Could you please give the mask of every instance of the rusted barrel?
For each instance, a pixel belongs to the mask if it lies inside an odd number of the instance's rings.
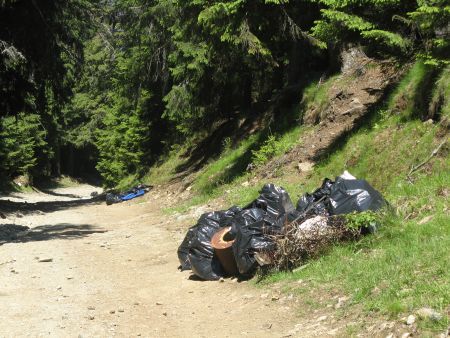
[[[234,241],[229,234],[231,227],[225,227],[215,233],[211,240],[211,244],[214,249],[217,256],[226,273],[231,276],[238,274],[238,270],[232,249],[232,245]]]

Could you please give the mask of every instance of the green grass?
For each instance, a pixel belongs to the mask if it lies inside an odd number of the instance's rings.
[[[187,160],[181,156],[186,152],[186,147],[180,146],[176,146],[169,154],[166,158],[165,158],[157,165],[152,168],[146,176],[142,179],[144,183],[155,185],[156,184],[164,184],[170,182],[174,177],[177,173],[176,171],[179,166],[183,164]]]
[[[450,280],[448,247],[450,247],[450,216],[443,211],[449,199],[439,196],[440,190],[450,182],[449,168],[448,164],[436,169],[437,173],[430,176],[424,174],[413,184],[397,182],[397,187],[385,194],[392,204],[400,208],[398,214],[388,214],[383,217],[383,227],[376,235],[364,237],[361,241],[337,246],[319,259],[311,261],[308,267],[295,273],[277,273],[270,276],[266,282],[285,280],[311,279],[319,285],[329,285],[334,288],[339,287],[344,293],[353,295],[353,303],[364,303],[366,309],[394,315],[400,312],[410,311],[422,306],[431,306],[443,312],[450,302]],[[432,220],[420,226],[419,221],[429,215],[433,215]],[[376,287],[380,289],[380,293],[372,293]]]
[[[251,154],[251,150],[255,148],[261,137],[261,133],[257,133],[243,141],[234,149],[229,149],[222,154],[218,159],[213,161],[204,168],[196,177],[194,186],[195,190],[208,196],[213,195],[216,188],[237,179],[236,180],[245,176],[245,169],[250,162]]]
[[[428,105],[433,87],[433,85],[436,81],[436,76],[439,70],[420,61],[416,61],[411,67],[394,92],[389,101],[389,105],[390,109],[404,119],[406,118],[415,117],[422,118],[428,114],[429,107]]]
[[[114,188],[114,190],[121,191],[126,191],[135,186],[140,182],[138,175],[134,174],[124,177]]]
[[[441,117],[444,118],[450,119],[450,65],[443,69],[443,70],[436,82],[436,86],[434,91],[430,105],[430,111],[436,114],[440,111]]]
[[[320,258],[312,261],[306,268],[294,273],[276,273],[267,278],[263,283],[286,282],[307,279],[313,284],[308,287],[337,289],[344,294],[350,295],[353,304],[361,304],[366,311],[394,318],[425,306],[434,308],[445,315],[440,322],[420,321],[419,326],[425,330],[442,330],[450,324],[446,314],[450,302],[450,256],[447,251],[450,246],[450,225],[448,188],[450,184],[450,165],[447,148],[436,158],[432,159],[424,168],[413,175],[413,184],[409,183],[406,176],[412,166],[426,159],[439,142],[436,138],[441,126],[426,124],[414,119],[414,110],[402,111],[401,115],[389,116],[390,106],[396,101],[391,99],[386,109],[380,109],[370,123],[350,136],[345,143],[330,156],[317,165],[314,173],[304,185],[306,192],[318,187],[323,177],[334,177],[346,169],[356,176],[365,178],[374,186],[381,191],[396,211],[383,216],[384,227],[375,235],[365,237],[361,241],[336,246]],[[426,224],[419,224],[426,216],[434,216]],[[416,77],[409,74],[406,78],[416,82]],[[403,80],[400,86],[411,86]],[[442,106],[442,111],[448,108],[448,102]],[[416,73],[417,69],[413,67],[412,72]]]
[[[340,75],[334,75],[323,82],[319,81],[314,81],[308,86],[304,89],[302,103],[304,107],[305,112],[309,110],[313,110],[316,112],[312,115],[312,119],[316,122],[320,121],[324,117],[322,113],[324,112],[329,103],[329,96],[328,92],[333,85],[337,84],[340,80]]]

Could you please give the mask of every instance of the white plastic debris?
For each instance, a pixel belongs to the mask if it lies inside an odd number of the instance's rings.
[[[358,178],[355,177],[346,170],[343,172],[344,173],[339,176],[342,178],[348,180],[354,180]]]

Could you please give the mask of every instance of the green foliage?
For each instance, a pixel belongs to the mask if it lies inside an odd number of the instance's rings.
[[[316,21],[312,31],[314,36],[330,44],[342,45],[349,42],[356,43],[370,44],[372,50],[376,50],[378,46],[381,50],[396,54],[399,52],[407,52],[412,43],[409,34],[402,34],[404,30],[401,22],[391,20],[396,16],[405,15],[407,11],[415,8],[413,1],[406,3],[399,0],[383,1],[342,1],[316,0],[325,6],[321,11],[321,17]]]
[[[440,116],[442,120],[450,121],[450,65],[447,65],[442,71],[436,82],[436,84],[431,99],[428,113],[430,118],[435,118]]]
[[[378,229],[380,222],[380,215],[374,212],[369,210],[369,211],[360,212],[360,213],[355,212],[345,215],[345,219],[346,221],[345,226],[350,229],[359,230],[362,228]]]
[[[403,119],[415,118],[419,117],[423,119],[427,118],[429,109],[428,104],[435,79],[436,69],[422,60],[419,60],[412,65],[409,70],[394,91],[393,95],[391,95],[389,103],[389,110]]]
[[[45,0],[22,3],[14,1],[0,2],[0,115],[37,114],[45,132],[44,141],[51,157],[37,156],[46,173],[75,173],[74,159],[84,158],[79,168],[96,167],[108,186],[113,185],[127,177],[141,174],[161,157],[169,153],[172,145],[185,143],[210,133],[223,122],[259,117],[277,103],[279,94],[303,85],[314,74],[327,72],[328,65],[324,49],[329,47],[330,59],[338,60],[340,48],[360,44],[369,52],[385,57],[417,54],[428,64],[441,66],[448,61],[448,35],[449,7],[444,0],[403,1],[399,0],[310,0],[298,2],[281,0],[237,0],[227,1],[185,0],[121,0],[115,1],[81,0],[62,2]],[[211,186],[234,179],[240,169],[252,161],[259,165],[282,153],[292,145],[295,132],[288,137],[275,131],[276,139],[264,132],[232,170],[225,170]],[[326,105],[327,82],[315,88],[312,84],[303,95],[311,108]],[[414,111],[433,111],[416,104],[422,97],[407,100]],[[419,82],[419,86],[431,84],[436,72]],[[432,100],[438,106],[444,101],[440,95]],[[222,156],[233,153],[233,149],[226,149]],[[431,93],[427,89],[422,98]]]
[[[320,80],[318,82],[314,81],[306,87],[303,92],[302,103],[304,107],[304,111],[309,113],[310,116],[313,121],[307,121],[313,123],[313,124],[317,123],[325,117],[321,115],[325,110],[329,103],[328,90],[333,86],[346,85],[342,83],[339,84],[340,78],[338,74],[329,78],[324,81]]]
[[[407,13],[408,18],[410,18],[412,23],[419,31],[422,38],[423,48],[420,53],[421,57],[425,59],[428,64],[434,65],[447,64],[449,63],[448,56],[450,53],[450,47],[448,23],[450,20],[450,6],[447,0],[417,0],[418,6],[412,11]]]
[[[97,168],[102,175],[106,186],[113,186],[132,173],[142,173],[142,169],[143,151],[142,146],[145,142],[145,130],[142,125],[139,115],[131,111],[126,113],[117,112],[114,110],[107,112],[103,120],[103,127],[98,131],[96,144],[100,153]]]
[[[46,137],[46,132],[42,125],[39,115],[35,114],[20,114],[16,117],[7,117],[1,119],[0,130],[0,156],[2,164],[2,170],[9,176],[24,175],[33,174],[42,160],[51,155],[47,146]]]
[[[276,139],[274,135],[270,135],[267,139],[258,150],[253,150],[252,153],[252,163],[256,165],[257,166],[259,166],[266,163],[267,162],[276,154],[277,150],[277,144]]]

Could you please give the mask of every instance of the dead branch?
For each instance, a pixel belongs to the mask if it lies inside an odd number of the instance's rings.
[[[411,184],[412,182],[412,180],[411,175],[415,172],[421,168],[426,164],[434,157],[438,154],[441,148],[446,144],[447,140],[446,138],[444,141],[440,143],[438,147],[434,149],[427,159],[415,166],[413,166],[407,175],[407,179],[408,179]]]

